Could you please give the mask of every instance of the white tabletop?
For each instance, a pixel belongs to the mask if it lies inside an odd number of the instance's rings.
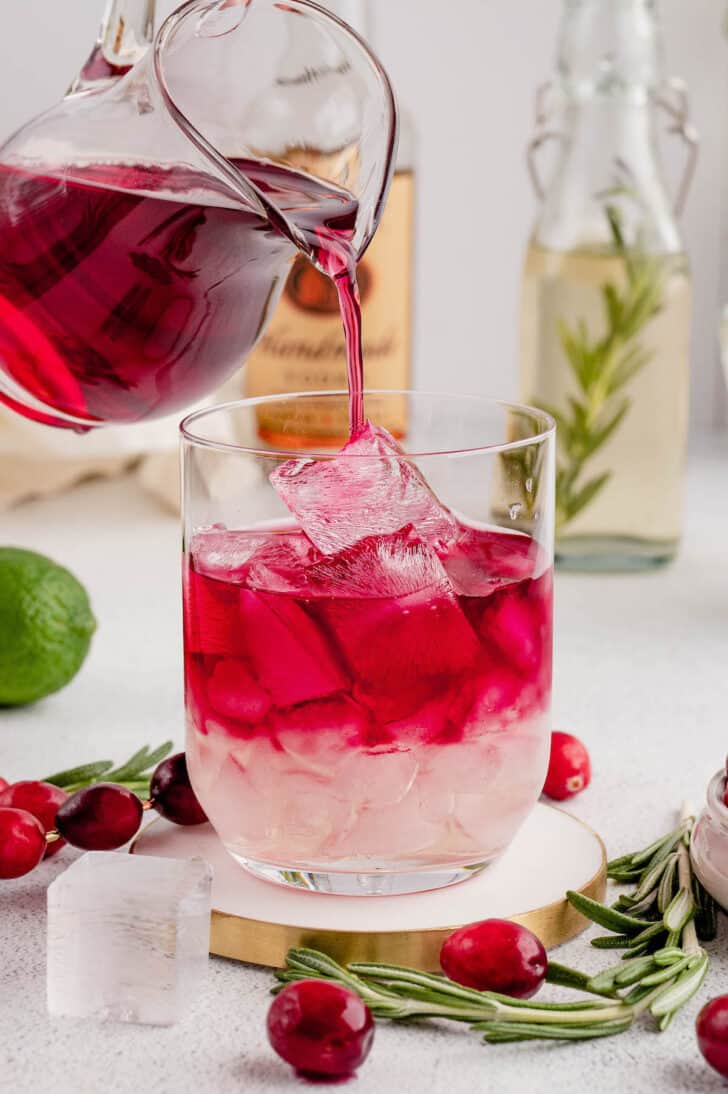
[[[666,831],[685,796],[700,804],[709,777],[723,762],[728,746],[728,437],[705,442],[691,462],[687,534],[680,560],[671,569],[644,576],[596,577],[558,576],[554,724],[581,735],[591,748],[595,784],[569,807],[603,834],[612,855],[640,846]],[[9,779],[40,777],[64,766],[96,759],[126,759],[140,744],[182,739],[178,525],[129,481],[89,484],[63,497],[27,505],[0,517],[0,542],[42,550],[73,569],[89,588],[100,625],[87,663],[71,687],[32,708],[0,711],[0,774]],[[47,1018],[45,1007],[45,888],[74,855],[68,848],[25,880],[0,883],[0,1091],[10,1094],[185,1094],[300,1090],[300,1084],[266,1045],[265,1018],[271,977],[267,973],[215,958],[204,997],[188,1020],[173,1029],[89,1026]],[[701,1063],[693,1034],[695,1000],[663,1036],[641,1029],[614,1038],[575,1045],[480,1046],[477,1035],[458,1027],[379,1027],[372,1055],[352,1087],[361,1094],[432,1092],[447,1094],[518,1094],[537,1090],[562,1094],[652,1091],[696,1092],[725,1090],[722,1081]],[[701,999],[728,990],[728,945],[725,933],[711,948],[715,959]],[[559,951],[560,960],[596,969],[605,959],[580,939]]]

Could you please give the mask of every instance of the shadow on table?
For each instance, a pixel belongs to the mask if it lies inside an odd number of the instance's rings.
[[[248,1094],[261,1091],[301,1090],[301,1080],[297,1078],[293,1069],[274,1056],[271,1049],[271,1055],[250,1056],[239,1059],[229,1068],[230,1076],[240,1083],[240,1089]]]
[[[674,1091],[683,1094],[710,1094],[714,1091],[726,1093],[726,1081],[699,1058],[697,1044],[695,1050],[695,1058],[683,1061],[666,1063],[662,1071],[663,1078],[660,1082],[657,1075],[653,1073],[654,1089],[666,1092]]]

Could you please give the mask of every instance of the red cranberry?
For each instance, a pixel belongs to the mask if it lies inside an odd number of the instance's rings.
[[[33,781],[22,781],[11,785],[0,792],[0,807],[7,806],[26,810],[38,819],[46,833],[55,828],[55,819],[58,809],[68,799],[68,794],[60,788],[48,783]],[[57,840],[46,845],[45,857],[48,858],[57,853],[66,843],[62,840]]]
[[[4,791],[9,785],[8,781],[0,777],[0,792]]]
[[[579,793],[591,783],[591,766],[589,754],[581,741],[572,735],[557,731],[552,733],[551,742],[551,751],[548,771],[543,789],[544,794],[557,801],[565,800]]]
[[[699,1048],[707,1063],[725,1078],[728,1078],[728,994],[710,1000],[701,1010],[696,1021],[696,1030]]]
[[[324,981],[312,980],[292,983],[282,990],[269,1009],[267,1023],[269,1041],[276,1052],[302,1075],[313,1078],[343,1078],[351,1076],[369,1055],[374,1035],[374,1022],[368,1007],[355,993],[337,984]]]
[[[31,872],[42,860],[46,847],[45,833],[39,821],[31,814],[25,810],[7,807],[0,807],[0,879],[18,878]]]
[[[197,799],[189,779],[185,753],[180,753],[163,761],[155,770],[150,787],[150,799],[155,810],[168,820],[178,825],[189,826],[201,824],[207,822],[207,817]]]
[[[492,991],[518,998],[529,998],[539,990],[545,978],[548,966],[547,954],[540,940],[528,929],[506,920],[490,919],[456,930],[443,944],[440,955],[441,968],[448,977],[461,985],[483,991]]]
[[[89,851],[103,851],[116,849],[124,845],[137,833],[142,819],[143,809],[140,799],[126,788],[112,784],[97,784],[73,794],[58,811],[56,817],[56,827],[61,834],[72,846]]]

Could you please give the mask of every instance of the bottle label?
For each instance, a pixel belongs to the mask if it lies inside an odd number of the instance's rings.
[[[244,389],[247,396],[347,389],[345,341],[334,283],[300,255],[294,262],[285,289],[270,324],[242,371]],[[414,226],[414,175],[410,172],[396,172],[388,202],[375,238],[357,268],[362,305],[365,372],[366,388],[407,390],[410,385],[412,345],[412,273]],[[323,401],[311,400],[300,418],[301,442],[340,443],[348,436],[348,418],[343,408],[335,412]],[[291,444],[290,427],[283,426],[284,413],[273,404],[258,409],[258,425],[261,436],[272,442]],[[378,421],[396,435],[402,436],[406,430],[406,400],[388,400]]]

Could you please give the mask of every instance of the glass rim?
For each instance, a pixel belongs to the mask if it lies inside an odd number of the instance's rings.
[[[179,426],[182,442],[191,446],[235,454],[278,459],[306,459],[329,460],[342,457],[341,449],[315,450],[269,446],[215,440],[193,431],[195,423],[225,412],[289,401],[341,397],[349,398],[349,392],[344,389],[308,392],[297,392],[259,396],[230,401],[198,409],[184,417]],[[399,389],[374,389],[364,388],[363,396],[401,396],[452,402],[457,401],[477,402],[485,407],[505,412],[509,411],[532,416],[540,425],[531,435],[515,440],[461,448],[406,452],[406,458],[415,459],[510,453],[524,448],[543,444],[555,435],[556,423],[550,414],[528,404],[496,399],[476,393],[461,393]],[[345,459],[379,459],[384,457],[361,453],[343,453]]]

